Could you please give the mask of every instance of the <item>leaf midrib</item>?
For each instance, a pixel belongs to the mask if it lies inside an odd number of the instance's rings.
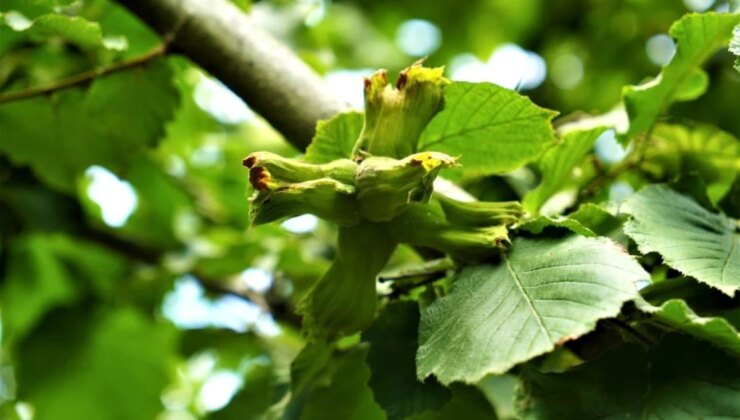
[[[539,326],[541,330],[544,334],[551,346],[554,346],[555,344],[546,328],[545,327],[543,322],[542,317],[532,303],[532,300],[523,287],[523,286],[519,277],[513,268],[508,257],[509,256],[504,255],[503,258],[506,264],[507,269],[510,273],[517,287],[527,303],[531,310],[534,314]]]
[[[423,149],[427,151],[430,146],[444,142],[457,137],[463,136],[472,132],[481,131],[491,128],[509,123],[517,122],[532,119],[539,116],[534,114],[524,116],[512,119],[495,121],[495,122],[479,126],[467,128],[442,136],[423,145]]]

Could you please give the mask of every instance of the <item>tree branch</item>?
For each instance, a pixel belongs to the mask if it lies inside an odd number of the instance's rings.
[[[0,94],[0,104],[2,103],[25,99],[50,93],[68,88],[88,82],[95,78],[108,75],[125,70],[144,65],[153,60],[166,54],[166,43],[163,44],[145,53],[126,61],[95,69],[90,70],[76,75],[47,85]]]
[[[347,104],[342,103],[331,94],[320,77],[288,48],[263,30],[246,15],[227,0],[117,0],[162,35],[171,36],[173,51],[184,54],[230,88],[298,148],[303,150],[311,142],[317,120],[328,118],[347,108]]]
[[[605,186],[617,178],[624,173],[629,171],[639,166],[643,161],[647,147],[651,141],[653,130],[655,126],[654,124],[645,134],[644,136],[636,137],[633,152],[628,155],[619,163],[610,170],[602,174],[591,180],[581,191],[579,195],[578,202],[583,202],[591,198]]]
[[[301,319],[292,313],[293,308],[285,302],[272,296],[264,296],[246,288],[238,286],[226,279],[215,278],[195,269],[191,269],[181,274],[190,274],[206,291],[220,295],[231,295],[255,304],[278,319],[300,328]],[[93,228],[86,228],[83,237],[112,251],[123,255],[129,258],[153,265],[159,265],[167,250],[147,247],[118,237],[111,233]]]

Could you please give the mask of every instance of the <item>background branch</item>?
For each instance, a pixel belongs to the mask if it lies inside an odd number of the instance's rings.
[[[144,65],[157,58],[163,56],[166,52],[166,43],[162,44],[147,52],[129,60],[117,63],[107,66],[87,71],[47,85],[0,94],[0,103],[20,100],[51,93],[60,90],[86,83],[95,78],[100,77]]]
[[[311,142],[317,120],[328,118],[349,107],[332,95],[321,78],[287,47],[259,27],[255,22],[227,0],[117,0],[159,33],[172,38],[171,49],[185,55],[230,88],[298,148],[303,150]]]

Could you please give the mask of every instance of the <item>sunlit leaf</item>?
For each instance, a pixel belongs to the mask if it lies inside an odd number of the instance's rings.
[[[738,222],[723,215],[710,212],[700,206],[693,200],[663,185],[652,185],[643,189],[625,202],[619,210],[633,217],[625,226],[625,232],[636,241],[642,253],[656,252],[660,254],[667,265],[719,290],[731,296],[740,286],[740,236],[737,232]]]
[[[673,24],[669,33],[677,42],[676,52],[671,61],[665,66],[657,77],[641,85],[625,87],[623,94],[630,120],[630,125],[627,137],[649,130],[656,120],[673,102],[693,100],[702,95],[706,89],[708,83],[706,73],[700,68],[718,49],[725,48],[732,35],[732,28],[740,22],[740,14],[722,14],[710,12],[702,14],[690,14]]]
[[[576,211],[565,216],[539,216],[523,221],[516,228],[535,234],[541,234],[545,229],[552,228],[561,228],[585,236],[606,236],[612,231],[621,225],[621,221],[605,209],[593,203],[586,203],[578,208]]]
[[[563,228],[583,236],[590,237],[599,236],[590,229],[582,224],[577,220],[569,217],[561,216],[555,216],[551,217],[545,216],[539,216],[527,220],[517,226],[519,229],[536,234],[541,234],[546,228]]]
[[[670,328],[679,330],[710,342],[733,353],[740,355],[740,333],[725,319],[721,317],[705,317],[699,316],[690,308],[686,302],[680,299],[671,299],[658,306],[654,306],[642,299],[637,299],[637,307],[641,310],[652,315],[654,322]]]
[[[445,100],[444,109],[433,118],[423,133],[418,146],[419,150],[437,151],[460,157],[461,167],[448,173],[467,176],[497,174],[511,171],[535,159],[548,147],[554,144],[554,135],[550,121],[557,113],[534,105],[529,99],[507,89],[488,83],[477,83],[455,82],[445,88]]]
[[[311,143],[306,150],[305,161],[313,163],[327,163],[339,159],[345,159],[352,158],[352,152],[363,126],[363,113],[357,112],[347,112],[338,115],[328,120],[319,121],[317,127],[316,133]]]
[[[490,373],[504,373],[516,364],[552,350],[564,342],[578,337],[593,329],[597,320],[617,315],[622,303],[636,295],[635,282],[650,277],[636,261],[609,240],[572,236],[565,239],[515,239],[510,254],[502,257],[502,262],[495,266],[489,265],[473,266],[462,271],[448,295],[436,301],[423,312],[420,330],[420,346],[417,357],[417,373],[421,379],[433,374],[443,383],[458,381],[473,383]]]
[[[81,17],[72,17],[59,14],[49,14],[40,17],[34,20],[32,25],[26,30],[32,39],[46,39],[50,37],[56,36],[66,40],[78,46],[83,49],[92,50],[103,46],[103,38],[101,29],[99,24],[87,20]]]

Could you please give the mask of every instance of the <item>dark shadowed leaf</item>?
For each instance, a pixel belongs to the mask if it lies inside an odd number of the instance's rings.
[[[597,359],[583,364],[563,373],[544,374],[531,370],[524,373],[524,384],[519,399],[520,414],[527,419],[606,418],[736,418],[740,410],[740,400],[738,394],[740,387],[740,364],[738,360],[704,342],[697,341],[687,336],[675,334],[664,338],[661,343],[647,353],[637,345],[625,345],[611,351]]]
[[[337,420],[349,419],[368,420],[378,420],[386,418],[384,412],[373,399],[373,393],[368,384],[371,372],[365,363],[368,351],[367,347],[361,347],[341,352],[334,351],[325,343],[313,343],[306,346],[293,362],[291,372],[292,386],[291,397],[284,414],[286,420],[296,419]]]
[[[400,302],[387,305],[383,312],[371,327],[363,333],[363,339],[371,344],[367,361],[372,373],[369,384],[373,390],[376,400],[385,410],[389,419],[402,419],[429,411],[439,410],[450,400],[451,394],[449,390],[443,387],[432,377],[421,383],[417,378],[414,367],[418,340],[419,308],[416,302]]]
[[[37,418],[50,418],[62,420],[104,418],[130,419],[153,418],[164,409],[159,396],[174,375],[174,335],[167,324],[156,325],[134,310],[123,308],[100,312],[90,308],[79,308],[75,311],[57,312],[45,319],[44,323],[25,340],[19,350],[18,382],[19,386],[19,398],[32,404]]]

